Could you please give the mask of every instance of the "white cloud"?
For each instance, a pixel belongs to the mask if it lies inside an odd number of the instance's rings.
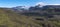
[[[38,2],[37,4],[36,2],[36,5],[40,4],[42,6],[46,4],[42,2]]]
[[[47,4],[43,2],[39,2],[35,4],[38,5],[40,4],[40,7],[42,7],[46,5]]]
[[[45,4],[48,5],[60,5],[60,4]]]
[[[43,2],[40,2],[36,3],[36,5],[40,4],[41,6],[50,5],[60,5],[60,4],[48,4]]]

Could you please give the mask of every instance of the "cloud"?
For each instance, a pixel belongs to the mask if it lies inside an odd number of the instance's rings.
[[[45,4],[48,5],[60,5],[60,4]]]
[[[40,4],[42,6],[46,4],[42,2],[38,2],[37,4],[36,2],[36,5]]]
[[[60,5],[60,4],[48,4],[43,2],[40,2],[36,3],[36,5],[40,4],[40,6],[51,5]]]
[[[40,7],[42,7],[46,5],[47,4],[43,2],[39,2],[35,4],[38,5],[40,4]]]

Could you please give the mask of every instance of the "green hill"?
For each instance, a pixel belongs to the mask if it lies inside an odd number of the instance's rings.
[[[18,14],[9,10],[0,9],[0,27],[40,27],[40,25],[35,22],[37,21],[32,20],[32,18],[22,15],[18,15]]]
[[[51,18],[53,19],[46,19],[46,17],[34,16],[27,16],[16,13],[10,10],[2,9],[1,7],[0,12],[0,27],[60,27],[60,20],[55,19]]]

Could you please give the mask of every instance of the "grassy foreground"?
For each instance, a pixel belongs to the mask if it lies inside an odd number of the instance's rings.
[[[37,21],[32,20],[31,17],[28,17],[23,15],[19,15],[15,13],[8,10],[8,11],[1,9],[0,10],[0,27],[40,27],[40,25],[35,22]]]
[[[0,27],[43,27],[47,26],[45,27],[49,26],[54,27],[60,27],[60,21],[48,21],[48,19],[46,23],[46,21],[39,21],[33,19],[35,18],[45,18],[43,17],[39,17],[31,16],[27,16],[19,14],[16,13],[11,11],[12,10],[8,10],[0,9]],[[47,25],[48,24],[50,25]],[[45,25],[45,26],[44,26],[44,25]]]

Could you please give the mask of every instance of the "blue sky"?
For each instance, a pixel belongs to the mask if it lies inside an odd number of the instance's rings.
[[[60,0],[0,0],[0,7],[10,7],[21,6],[33,6],[40,3],[41,4],[60,4]]]

